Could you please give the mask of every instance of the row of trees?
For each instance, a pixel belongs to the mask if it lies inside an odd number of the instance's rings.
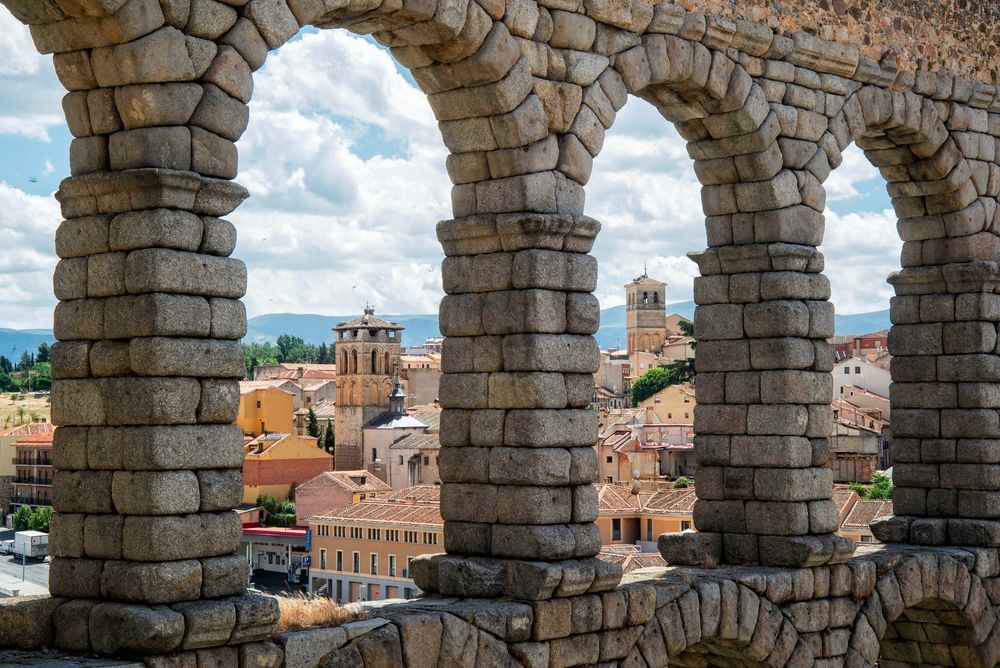
[[[284,334],[279,336],[273,344],[269,342],[244,344],[247,372],[247,378],[252,377],[254,367],[261,365],[284,363],[306,363],[329,364],[335,363],[335,355],[333,345],[328,346],[325,342],[317,346],[307,343],[300,337]]]
[[[16,363],[4,356],[0,355],[0,392],[23,392],[29,389],[45,391],[51,389],[51,380],[50,347],[44,342],[39,345],[36,353],[30,353],[26,350],[22,352],[21,356]]]

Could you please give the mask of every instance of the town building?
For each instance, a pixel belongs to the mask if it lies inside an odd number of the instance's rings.
[[[337,371],[336,364],[292,363],[261,364],[255,367],[253,380],[273,380],[278,379],[302,381],[317,380],[335,380]]]
[[[827,464],[833,471],[834,482],[869,482],[874,472],[887,469],[891,464],[891,452],[889,434],[889,422],[881,416],[881,410],[876,408],[864,408],[844,400],[834,400],[832,405],[833,415],[833,427],[830,439],[830,457]]]
[[[421,592],[411,580],[410,559],[422,554],[443,551],[443,523],[439,508],[438,486],[426,486],[401,490],[392,495],[350,504],[322,512],[308,519],[311,541],[309,583],[310,594],[320,589],[333,599],[343,602],[392,598],[413,598]]]
[[[843,398],[846,386],[850,385],[883,397],[889,397],[889,387],[892,381],[888,366],[883,366],[880,362],[853,357],[848,357],[835,360],[832,372],[834,385],[833,394],[835,398]]]
[[[685,334],[682,324],[688,320],[679,314],[667,315],[665,297],[666,284],[650,277],[645,272],[625,285],[626,295],[626,326],[627,354],[630,359],[638,352],[648,353],[659,359],[672,360],[694,358],[693,339]],[[639,365],[634,365],[636,370],[640,369]]]
[[[269,433],[292,433],[293,424],[295,393],[294,385],[291,381],[281,380],[262,380],[260,381],[240,381],[240,404],[236,422],[245,436],[254,437]]]
[[[247,441],[244,446],[243,481],[244,488],[243,503],[254,503],[260,495],[272,496],[279,500],[285,500],[292,497],[297,486],[332,468],[333,456],[317,445],[317,439],[295,433],[267,433]]]
[[[304,526],[308,525],[308,518],[321,512],[370,499],[384,496],[392,492],[392,488],[370,472],[365,470],[355,471],[325,471],[297,487],[295,496],[297,525]]]
[[[334,401],[324,400],[317,403],[310,408],[303,408],[294,412],[294,423],[295,431],[301,435],[308,435],[309,412],[311,409],[315,417],[320,434],[325,435],[328,427],[333,425],[335,421],[336,405]],[[333,444],[322,444],[329,450]]]
[[[631,367],[627,351],[623,350],[612,350],[607,352],[602,351],[599,366],[594,375],[595,394],[594,401],[596,408],[606,410],[627,408],[631,405],[630,400],[631,383],[632,377]]]
[[[355,470],[367,468],[363,438],[363,428],[388,409],[395,379],[399,369],[400,347],[403,327],[376,316],[373,308],[366,307],[363,315],[348,322],[338,324],[334,329],[336,358],[338,366],[335,417],[335,469],[340,470]]]
[[[403,409],[403,394],[397,388],[394,392],[389,410],[367,425],[364,430],[365,454],[370,454],[372,463],[368,468],[379,476],[395,490],[425,484],[441,484],[438,466],[440,443],[438,436],[441,408],[438,403],[426,404]]]
[[[663,421],[655,411],[655,403],[648,406],[621,412],[618,417],[625,419],[609,421],[600,430],[597,444],[600,481],[607,483],[640,483],[663,482],[683,476],[693,476],[697,469],[694,454],[693,403],[687,423]],[[669,395],[683,408],[684,390],[675,388]],[[663,414],[684,416],[683,409],[676,412],[663,410]]]
[[[892,502],[888,500],[869,500],[857,498],[841,525],[838,535],[851,538],[858,543],[874,543],[878,542],[871,531],[869,525],[874,520],[883,517],[889,517],[893,515]]]
[[[40,430],[20,437],[14,442],[14,455],[12,459],[14,466],[13,491],[10,504],[10,512],[14,514],[20,506],[39,507],[51,506],[51,488],[54,472],[52,461],[54,430],[46,431]]]
[[[17,474],[16,467],[17,458],[14,444],[23,437],[39,434],[50,433],[54,431],[54,427],[48,421],[36,421],[0,430],[0,518],[6,517],[10,512],[10,504],[15,491],[14,480]]]
[[[638,407],[646,411],[647,421],[665,424],[678,424],[693,425],[696,402],[694,386],[689,382],[664,387],[653,395],[641,401]]]
[[[852,357],[861,359],[880,358],[888,354],[888,330],[881,331],[860,335],[839,335],[831,337],[828,341],[837,359]]]
[[[412,366],[401,369],[399,376],[401,385],[406,398],[406,407],[437,402],[438,398],[441,375],[440,366]]]

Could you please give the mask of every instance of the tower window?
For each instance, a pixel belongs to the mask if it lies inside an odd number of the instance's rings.
[[[653,302],[654,304],[658,304],[659,302],[658,296],[658,292],[654,292],[653,295]]]
[[[643,304],[648,304],[648,293],[644,291],[643,294],[642,300]]]

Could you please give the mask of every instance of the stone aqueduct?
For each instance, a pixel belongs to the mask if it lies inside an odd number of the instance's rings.
[[[1000,362],[997,327],[1000,317],[1000,96],[994,85],[928,67],[910,68],[915,50],[870,59],[874,46],[848,33],[838,42],[771,29],[757,2],[722,7],[730,17],[626,0],[0,0],[30,31],[39,51],[53,55],[72,135],[71,171],[57,194],[65,219],[57,233],[53,419],[58,425],[49,598],[4,601],[0,609],[0,645],[139,657],[154,666],[711,666],[995,665],[1000,659]],[[248,195],[237,183],[237,140],[247,126],[254,70],[305,25],[346,28],[386,44],[427,94],[448,149],[455,218],[436,227],[445,253],[441,326],[445,336],[441,468],[446,552],[413,565],[417,584],[439,596],[372,606],[367,621],[273,637],[275,600],[247,592],[239,522],[241,439],[235,426],[247,271],[231,254],[237,231],[225,219]],[[697,254],[698,411],[696,533],[660,539],[672,568],[628,578],[597,558],[595,423],[587,409],[597,357],[596,260],[589,254],[600,224],[584,215],[584,190],[605,135],[630,94],[652,103],[684,136],[703,190],[708,247]],[[885,545],[854,556],[853,543],[840,539],[827,468],[833,311],[822,257],[824,182],[853,142],[886,177],[904,244],[891,310],[896,516],[875,527]],[[998,10],[992,3],[897,3],[879,15],[918,23],[935,12],[985,27],[978,36],[940,41],[957,68],[989,72]],[[818,1],[812,9],[835,19],[846,3]]]

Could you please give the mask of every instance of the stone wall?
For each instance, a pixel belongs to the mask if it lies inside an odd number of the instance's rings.
[[[921,61],[930,69],[946,69],[996,84],[1000,75],[1000,51],[995,38],[995,30],[1000,18],[1000,5],[990,0],[944,0],[929,2],[922,0],[786,0],[780,3],[763,0],[744,0],[736,3],[719,0],[681,0],[680,4],[687,8],[765,23],[787,35],[803,29],[820,37],[854,45],[862,49],[865,55],[877,61],[886,58],[893,61],[902,69],[914,70]]]
[[[257,668],[395,668],[458,667],[563,668],[588,665],[651,668],[670,666],[824,667],[905,666],[995,666],[1000,659],[1000,556],[996,549],[864,547],[861,554],[843,564],[796,569],[721,568],[709,571],[685,568],[648,569],[634,573],[617,590],[535,602],[429,597],[414,601],[387,601],[363,606],[368,618],[332,627],[288,631],[261,640],[259,627],[251,632],[256,642],[197,650],[197,617],[185,613],[184,643],[170,656],[147,657],[142,662],[151,667],[250,666]],[[0,602],[0,640],[9,639],[14,632],[28,630],[39,638],[50,638],[72,616],[51,612],[55,603],[40,599],[18,603]],[[46,654],[27,652],[0,656],[10,666],[28,665]],[[108,631],[91,625],[91,633]]]

